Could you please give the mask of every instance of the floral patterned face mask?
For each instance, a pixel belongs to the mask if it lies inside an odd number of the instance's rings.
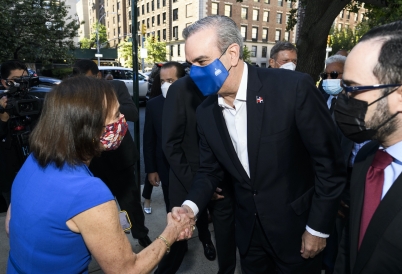
[[[105,126],[105,131],[102,136],[101,135],[100,141],[105,149],[106,150],[116,150],[120,145],[127,131],[128,127],[128,125],[125,119],[123,114],[121,114],[121,116],[117,122],[112,123]]]

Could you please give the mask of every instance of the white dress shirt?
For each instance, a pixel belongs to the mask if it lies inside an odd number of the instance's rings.
[[[382,195],[381,199],[385,198],[384,197],[395,181],[398,178],[402,171],[402,141],[401,141],[383,150],[385,151],[393,157],[393,162],[388,166],[384,169],[384,182]],[[384,149],[381,146],[380,149]]]

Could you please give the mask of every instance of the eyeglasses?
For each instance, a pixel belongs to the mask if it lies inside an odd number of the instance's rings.
[[[371,90],[387,88],[391,87],[395,87],[402,86],[402,84],[380,84],[368,86],[350,86],[346,85],[342,80],[341,84],[344,89],[345,92],[349,92],[349,93],[353,92],[362,91],[367,91]]]
[[[324,72],[320,74],[320,77],[324,80],[328,78],[328,74],[330,77],[330,79],[337,79],[339,75],[340,75],[344,74],[336,71],[333,71],[329,73]]]

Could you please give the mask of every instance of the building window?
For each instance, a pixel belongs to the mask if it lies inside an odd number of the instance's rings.
[[[260,2],[260,0],[254,0],[254,2]]]
[[[160,7],[160,0],[157,0],[157,9],[161,8]]]
[[[113,17],[113,24],[115,24],[115,17]]]
[[[180,44],[178,44],[177,47],[177,56],[180,56]]]
[[[349,25],[347,24],[345,24],[345,29],[349,29]]]
[[[178,8],[177,8],[173,10],[173,21],[179,20],[178,19]]]
[[[190,3],[191,4],[187,4],[186,7],[186,16],[187,18],[192,16],[192,11],[191,13],[192,8],[192,4]]]
[[[150,26],[150,21],[148,17],[147,19],[147,27],[149,30]]]
[[[256,57],[257,50],[257,46],[252,46],[251,49],[250,56],[252,57]]]
[[[241,10],[241,19],[248,19],[248,15],[247,17],[248,12],[248,8],[246,8],[242,7]]]
[[[217,15],[219,14],[218,10],[219,12],[219,4],[217,3],[212,3],[211,6],[211,14],[213,15]]]
[[[278,0],[278,6],[282,7],[283,5],[283,0]]]
[[[179,0],[173,0],[173,3],[177,2]]]
[[[117,2],[117,10],[121,9],[120,8],[120,2]]]
[[[261,63],[261,67],[264,68],[266,68],[266,63]]]
[[[162,6],[165,7],[166,5],[166,0],[162,0]]]
[[[344,10],[341,11],[339,16],[341,17],[339,18],[343,18],[344,16]]]
[[[116,35],[116,29],[113,29],[113,34],[115,38]]]
[[[338,23],[338,31],[341,31],[342,29],[342,24],[340,23]]]
[[[137,17],[140,16],[140,9],[141,8],[137,7]]]
[[[263,22],[269,22],[269,11],[264,11],[263,14]]]
[[[282,24],[282,13],[277,13],[276,19],[276,23],[278,24]]]
[[[358,20],[358,13],[355,13],[354,21],[357,22]]]
[[[288,14],[286,14],[286,23],[285,21],[286,25],[289,21],[289,19],[290,15]]]
[[[120,14],[118,14],[118,22],[120,22]]]
[[[112,5],[112,9],[113,13],[115,10],[114,9],[114,5]]]
[[[170,56],[173,56],[174,45],[170,45]]]
[[[232,6],[230,5],[225,5],[225,11],[224,15],[228,17],[231,17],[232,15]]]
[[[252,27],[252,41],[257,41],[258,37],[258,27]]]
[[[262,40],[263,42],[267,42],[268,40],[268,30],[267,28],[263,28],[262,33]]]
[[[157,24],[159,27],[160,23],[160,14],[158,14],[157,17]]]
[[[173,38],[179,39],[178,38],[178,26],[174,26],[176,27],[173,27]]]
[[[243,38],[243,41],[245,41],[247,36],[247,27],[245,26],[241,26],[241,34]]]
[[[262,46],[262,52],[261,57],[267,57],[267,46]]]
[[[146,3],[146,12],[149,13],[150,12],[149,9],[149,3],[150,2]]]
[[[162,15],[163,24],[164,23],[166,23],[166,13],[165,11]]]
[[[162,31],[163,35],[162,36],[163,40],[166,40],[166,29],[163,29],[163,33]]]
[[[275,33],[275,40],[276,42],[281,40],[281,30],[276,30]]]
[[[270,0],[264,0],[265,5],[266,4],[270,4]]]
[[[159,43],[160,41],[160,37],[161,39],[160,34],[160,30],[158,30],[157,33],[157,39]]]
[[[153,15],[152,20],[152,27],[156,26],[155,25],[155,17]]]
[[[253,19],[254,21],[258,21],[259,19],[259,10],[257,9],[253,9]]]
[[[347,11],[346,16],[347,16],[346,20],[347,18],[349,21],[350,17],[350,11]]]
[[[151,3],[151,10],[154,11],[154,0],[152,0]]]
[[[289,41],[290,37],[290,33],[287,31],[285,31],[285,38],[284,36],[285,41]]]
[[[128,15],[129,20],[131,20],[132,14],[131,16],[131,12],[129,12]]]
[[[144,5],[142,5],[142,15],[146,14],[145,13],[144,9]]]

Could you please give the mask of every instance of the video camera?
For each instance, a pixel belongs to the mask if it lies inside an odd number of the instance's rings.
[[[27,95],[31,87],[39,84],[39,77],[23,76],[12,80],[7,80],[6,84],[9,88],[3,92],[5,93],[0,93],[0,97],[7,96],[7,104],[6,108],[1,108],[0,113],[8,112],[11,115],[18,116],[22,116],[39,114],[41,110],[41,100]]]

